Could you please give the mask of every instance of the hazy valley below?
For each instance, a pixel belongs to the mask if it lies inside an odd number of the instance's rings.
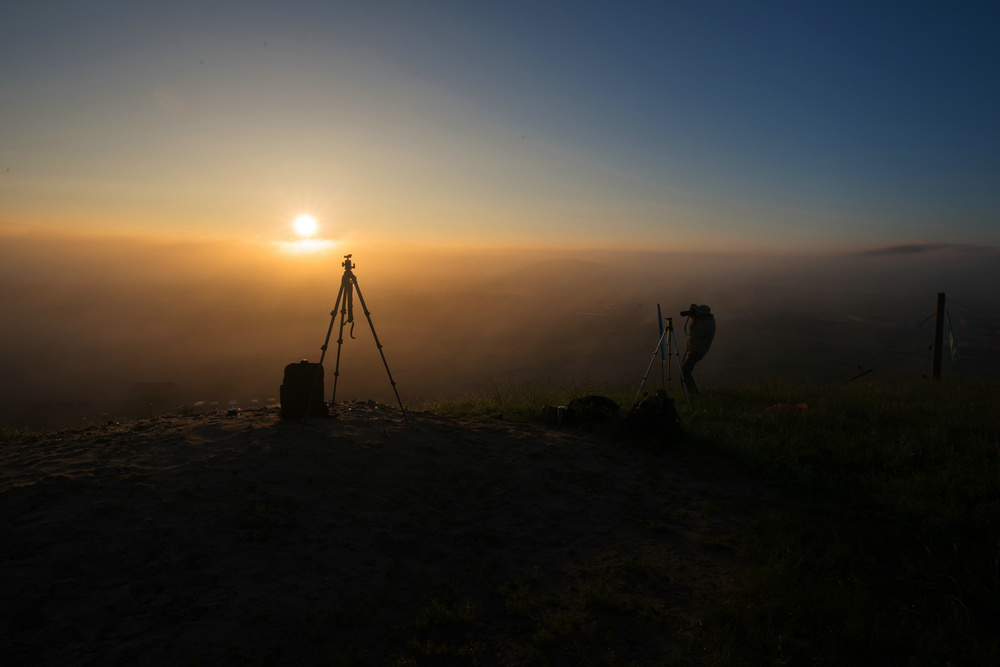
[[[358,248],[355,274],[403,402],[492,390],[511,382],[641,382],[658,341],[657,303],[673,322],[680,353],[684,350],[683,311],[693,302],[711,305],[719,328],[713,349],[696,370],[700,382],[757,381],[773,377],[839,383],[874,367],[866,378],[918,377],[929,372],[935,293],[943,290],[960,305],[949,304],[965,378],[1000,372],[1000,323],[990,315],[1000,310],[991,291],[998,273],[995,251],[947,248],[919,252],[788,258],[626,252],[477,250],[405,251]],[[303,359],[318,361],[343,273],[341,253],[296,259],[250,244],[84,238],[54,241],[22,235],[4,238],[2,280],[4,323],[0,341],[2,419],[8,423],[54,424],[63,421],[168,412],[197,401],[247,404],[278,397],[284,365]],[[396,401],[358,297],[354,295],[355,340],[346,326],[336,398]],[[332,392],[338,332],[335,325],[326,359],[326,398]],[[655,388],[663,376],[657,357],[647,380]],[[946,357],[945,376],[956,378],[960,369]]]

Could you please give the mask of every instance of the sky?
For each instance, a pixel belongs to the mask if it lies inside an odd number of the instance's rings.
[[[343,249],[353,245],[480,246],[803,252],[834,249],[859,251],[916,244],[1000,247],[1000,40],[1000,6],[994,3],[742,2],[291,2],[32,2],[5,6],[0,23],[0,225],[14,229],[228,238],[277,243],[294,239],[293,219],[309,213],[320,223],[317,235]]]

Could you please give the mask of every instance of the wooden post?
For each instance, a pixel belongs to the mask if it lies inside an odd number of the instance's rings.
[[[932,380],[940,380],[943,342],[943,332],[945,316],[945,293],[937,293],[935,326],[934,335],[932,361]]]

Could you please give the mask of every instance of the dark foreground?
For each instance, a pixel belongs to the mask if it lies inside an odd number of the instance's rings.
[[[390,665],[659,664],[700,660],[703,608],[733,586],[743,567],[736,554],[737,535],[771,496],[762,486],[733,471],[661,446],[604,435],[512,424],[499,419],[447,418],[415,413],[405,424],[397,411],[373,404],[348,404],[337,419],[282,423],[274,412],[184,416],[30,437],[0,448],[0,641],[5,665],[216,664]]]

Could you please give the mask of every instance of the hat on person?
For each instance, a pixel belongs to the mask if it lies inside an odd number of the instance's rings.
[[[703,315],[707,315],[711,314],[711,308],[707,305],[697,305],[695,309],[698,313]]]

